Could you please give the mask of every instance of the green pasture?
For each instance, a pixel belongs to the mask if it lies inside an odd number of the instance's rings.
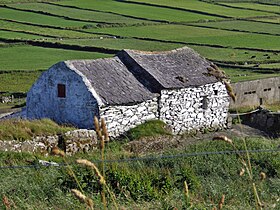
[[[220,69],[222,69],[224,70],[232,82],[246,81],[260,79],[274,77],[279,77],[280,75],[280,71],[279,73],[275,73],[271,72],[269,73],[266,71],[265,71],[262,73],[250,70],[247,70],[235,68],[228,68],[224,67]]]
[[[18,40],[22,39],[26,40],[39,39],[43,39],[47,37],[37,35],[27,34],[29,33],[17,32],[1,30],[2,26],[1,24],[0,26],[0,38],[11,39],[20,39]]]
[[[270,35],[254,34],[239,32],[235,32],[216,29],[212,29],[189,26],[174,25],[170,24],[165,25],[149,26],[134,27],[114,28],[90,29],[85,31],[87,31],[107,33],[122,36],[134,37],[149,38],[158,39],[156,40],[174,41],[188,43],[202,44],[219,45],[227,47],[242,47],[264,49],[270,49],[279,50],[280,46],[279,37]]]
[[[34,82],[38,79],[42,72],[41,71],[23,72],[25,71],[19,72],[10,72],[4,73],[0,71],[0,91],[7,92],[27,92],[31,87]]]
[[[278,63],[274,63],[264,64],[260,64],[260,68],[268,68],[275,69],[276,68],[280,70],[280,62]]]
[[[90,24],[87,22],[77,21],[73,21],[67,20],[62,18],[54,17],[47,15],[32,13],[23,11],[19,11],[11,9],[5,8],[0,7],[0,18],[13,20],[25,22],[37,24],[55,26],[62,27],[66,27],[70,28],[75,27],[79,27],[79,28],[85,25]],[[90,23],[92,24],[94,24],[95,23]]]
[[[197,25],[204,26],[208,26],[217,28],[222,29],[228,29],[241,30],[253,32],[257,33],[260,32],[273,34],[280,35],[280,23],[279,25],[267,23],[247,21],[243,20],[238,20],[234,21],[226,21],[216,22],[198,23],[194,23]]]
[[[108,13],[104,12],[99,12],[83,10],[79,9],[67,8],[59,6],[40,3],[29,3],[25,4],[14,4],[11,6],[16,8],[23,9],[27,9],[37,11],[42,11],[57,15],[65,16],[67,17],[79,19],[82,21],[91,21],[104,22],[110,24],[129,24],[127,25],[145,23],[147,24],[151,22],[149,21],[139,20],[118,15]]]
[[[208,20],[212,20],[221,19],[221,18],[209,15],[200,14],[191,12],[187,12],[178,10],[143,5],[133,4],[126,3],[125,1],[103,0],[90,0],[92,1],[84,0],[73,0],[69,1],[61,1],[55,2],[55,4],[64,5],[75,6],[81,8],[87,9],[91,9],[122,14],[129,15],[138,18],[145,18],[155,20],[160,20],[174,22],[188,22]]]
[[[0,0],[0,4],[4,4],[17,3],[26,3],[35,2],[39,2],[42,0]],[[51,2],[54,0],[44,0],[44,2]]]
[[[219,48],[213,47],[197,46],[189,46],[198,52],[203,56],[209,59],[218,61],[223,62],[228,62],[226,61],[233,62],[254,62],[252,63],[265,62],[271,60],[279,60],[280,62],[280,53],[262,52],[251,50],[241,50],[237,49]]]
[[[253,3],[243,2],[236,2],[232,3],[224,3],[222,4],[227,5],[241,8],[245,8],[261,10],[269,12],[273,12],[280,13],[280,9],[279,6],[273,5],[268,5],[260,4],[252,2]]]
[[[60,61],[66,60],[77,59],[93,59],[105,57],[109,57],[110,55],[100,53],[92,52],[83,52],[79,51],[58,49],[37,47],[33,46],[24,45],[20,46],[15,46],[7,48],[1,48],[0,53],[0,70],[30,70],[47,69],[52,65]]]
[[[253,20],[260,21],[271,23],[276,23],[280,24],[280,17],[278,16],[273,16],[275,17],[263,18],[264,17],[260,18],[256,18]]]
[[[210,39],[213,37],[219,37],[235,35],[240,36],[244,33],[233,32],[215,29],[208,29],[197,27],[189,26],[185,26],[173,24],[162,24],[164,25],[141,26],[135,27],[137,26],[127,27],[111,28],[89,29],[83,31],[95,32],[99,32],[112,34],[127,37],[134,37],[151,38],[161,40],[180,41],[187,42],[191,38],[206,37],[204,38]]]
[[[98,36],[97,35],[79,32],[75,31],[55,29],[51,28],[47,28],[36,26],[24,24],[19,23],[11,22],[0,20],[0,28],[2,29],[6,29],[19,31],[35,33],[44,36],[53,36],[59,38],[66,38],[64,37],[71,38],[95,38]],[[0,36],[1,38],[1,33]]]
[[[207,0],[205,1],[214,2],[229,3],[243,2],[246,3],[246,2],[249,3],[256,3],[268,5],[280,5],[280,4],[279,0]]]
[[[161,5],[166,6],[174,7],[199,11],[208,13],[210,14],[227,16],[228,17],[247,17],[262,16],[271,15],[271,13],[266,12],[256,11],[241,9],[230,8],[205,2],[204,2],[197,0],[171,0],[173,1],[167,0],[132,0],[132,1],[140,3],[142,2],[146,3],[150,3],[161,6]]]
[[[144,50],[149,51],[159,51],[170,50],[181,47],[186,46],[183,44],[163,43],[159,42],[140,40],[131,38],[119,39],[105,38],[103,39],[82,39],[76,40],[78,39],[64,39],[59,41],[59,43],[68,44],[73,45],[74,44],[82,46],[87,46],[100,47],[119,50],[126,49]]]

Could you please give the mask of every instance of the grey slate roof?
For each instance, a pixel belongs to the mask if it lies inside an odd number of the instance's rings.
[[[164,52],[148,52],[129,50],[124,50],[119,54],[122,54],[121,57],[129,56],[140,66],[156,79],[164,88],[180,88],[194,86],[199,86],[211,83],[214,83],[218,81],[214,76],[207,75],[208,71],[207,68],[210,67],[210,62],[203,58],[197,53],[193,50],[187,47],[183,47],[175,50]]]
[[[91,60],[78,60],[66,61],[69,62],[78,70],[85,75],[101,99],[104,104],[110,105],[127,104],[131,104],[141,102],[154,98],[156,95],[147,90],[147,88],[142,85],[125,66],[118,57],[110,58]]]

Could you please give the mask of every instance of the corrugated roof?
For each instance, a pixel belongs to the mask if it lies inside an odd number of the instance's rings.
[[[178,49],[165,52],[149,52],[130,50],[124,50],[120,52],[120,57],[130,56],[134,61],[151,75],[165,88],[180,88],[194,86],[199,86],[211,83],[217,82],[217,79],[213,76],[209,76],[207,68],[209,68],[211,63],[202,57],[197,53],[193,50],[187,47],[183,47]]]
[[[109,58],[92,60],[75,60],[67,61],[68,65],[69,66],[73,65],[75,69],[81,72],[89,81],[94,89],[101,99],[104,104],[109,105],[131,104],[141,102],[154,98],[156,95],[150,92],[144,85],[139,82],[121,61],[117,56],[113,58]]]

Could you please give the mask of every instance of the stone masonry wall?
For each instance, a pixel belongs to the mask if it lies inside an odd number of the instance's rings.
[[[115,137],[129,130],[129,129],[141,124],[147,120],[156,119],[158,118],[158,107],[157,98],[152,99],[148,101],[133,105],[119,106],[109,106],[102,108],[100,108],[100,118],[104,118],[107,125],[108,131],[110,135],[110,136]]]
[[[240,116],[242,123],[246,124],[252,127],[262,130],[266,132],[273,137],[280,137],[280,112],[271,112],[267,110],[260,108],[258,109],[260,110],[246,114],[241,114]]]
[[[32,87],[27,96],[27,119],[34,119],[49,118],[59,123],[68,123],[80,128],[93,128],[93,121],[94,115],[98,115],[98,104],[96,100],[85,84],[84,78],[68,68],[63,62],[53,65],[47,72],[46,70]],[[58,84],[66,85],[65,86],[66,97],[58,97]]]
[[[88,152],[97,148],[98,144],[96,133],[94,130],[80,129],[78,130],[70,131],[61,136],[56,135],[52,136],[37,136],[32,139],[24,141],[12,140],[0,140],[0,151],[7,151],[22,152],[22,151],[26,152],[35,153],[33,152],[44,154],[42,155],[47,155],[51,153],[51,149],[55,147],[59,147],[65,151],[66,155],[70,155],[74,154],[78,152]]]
[[[196,130],[201,130],[206,128],[225,127],[227,126],[228,109],[229,103],[229,98],[224,84],[220,82],[216,82],[218,83],[204,85],[204,86],[180,89],[176,90],[162,90],[159,105],[160,109],[159,114],[160,115],[159,119],[163,121],[172,127],[174,133],[181,133],[185,131]]]

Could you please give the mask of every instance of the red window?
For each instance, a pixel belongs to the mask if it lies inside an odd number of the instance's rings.
[[[63,98],[67,97],[66,96],[66,86],[63,84],[58,84],[57,87],[58,93],[58,97]]]

